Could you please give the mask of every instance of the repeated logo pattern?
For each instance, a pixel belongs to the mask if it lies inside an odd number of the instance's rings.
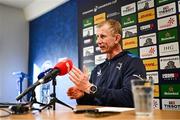
[[[102,0],[96,4],[97,0],[93,0],[95,5],[89,7],[87,3],[86,6],[88,6],[86,9],[82,9],[80,15],[81,21],[80,25],[79,39],[82,44],[82,49],[83,51],[81,56],[83,63],[81,66],[86,65],[89,69],[89,71],[93,69],[95,65],[102,63],[106,59],[106,55],[100,53],[100,49],[96,43],[96,25],[101,22],[107,19],[115,19],[120,21],[122,26],[122,48],[133,53],[137,55],[142,59],[146,69],[147,73],[147,79],[153,79],[155,84],[153,106],[154,109],[180,110],[180,97],[179,93],[180,83],[180,47],[179,49],[180,41],[180,0],[137,0],[136,2],[133,0],[122,1],[112,0]]]

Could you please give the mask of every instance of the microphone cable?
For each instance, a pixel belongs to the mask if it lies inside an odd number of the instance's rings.
[[[11,115],[12,113],[9,111],[5,109],[1,108],[0,109],[0,118],[7,117]]]

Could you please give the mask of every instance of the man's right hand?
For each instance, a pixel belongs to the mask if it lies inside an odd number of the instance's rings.
[[[71,99],[78,99],[83,96],[84,96],[84,92],[80,90],[76,87],[74,86],[75,87],[70,87],[67,92],[67,94],[70,98]]]

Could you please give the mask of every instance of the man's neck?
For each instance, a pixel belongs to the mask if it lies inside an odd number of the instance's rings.
[[[116,47],[112,52],[113,53],[107,53],[107,59],[109,60],[113,58],[115,57],[113,56],[115,56],[121,52],[122,52],[122,49],[120,45]]]

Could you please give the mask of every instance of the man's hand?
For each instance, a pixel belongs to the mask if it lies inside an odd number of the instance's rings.
[[[90,88],[92,85],[89,81],[88,72],[87,71],[86,69],[83,70],[86,70],[86,71],[82,72],[81,70],[74,66],[73,67],[72,69],[69,73],[69,77],[71,81],[75,84],[78,89],[84,92],[89,93]]]
[[[70,98],[71,99],[78,99],[83,96],[84,96],[84,92],[80,90],[76,87],[74,86],[75,87],[70,87],[67,92],[67,94]]]

